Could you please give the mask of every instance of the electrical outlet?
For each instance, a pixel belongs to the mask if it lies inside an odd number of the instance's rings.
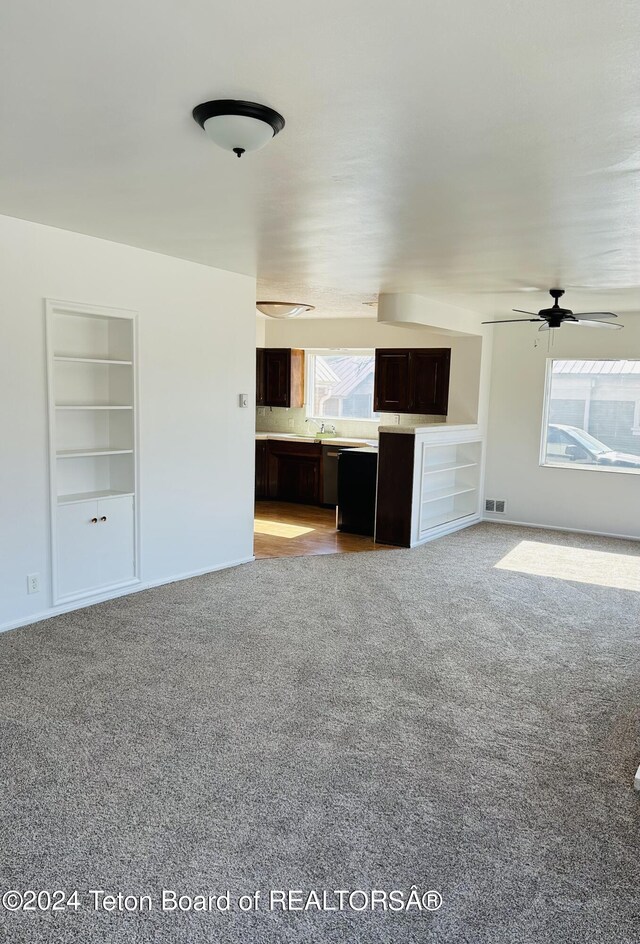
[[[393,425],[399,425],[400,423],[400,418],[399,414],[391,414],[390,419],[390,424]]]
[[[34,594],[39,592],[40,590],[39,582],[40,576],[38,573],[27,575],[27,580],[28,594]]]
[[[257,410],[257,415],[262,417],[266,415],[266,408],[264,407],[258,407]]]

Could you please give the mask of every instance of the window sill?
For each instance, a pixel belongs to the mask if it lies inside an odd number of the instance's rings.
[[[542,468],[562,469],[566,470],[579,471],[602,472],[607,473],[640,474],[640,468],[627,467],[621,466],[610,466],[591,464],[569,463],[555,463],[543,461],[538,464]]]

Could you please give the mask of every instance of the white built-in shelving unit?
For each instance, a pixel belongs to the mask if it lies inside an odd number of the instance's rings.
[[[443,535],[480,521],[480,500],[483,464],[483,442],[479,426],[475,424],[463,425],[450,425],[445,423],[407,429],[381,427],[381,434],[391,434],[391,440],[384,445],[384,449],[393,449],[393,439],[400,437],[413,437],[413,463],[411,492],[404,499],[410,515],[410,525],[407,544],[414,547]]]
[[[478,440],[435,435],[435,442],[427,435],[417,439],[418,453],[421,460],[420,499],[417,538],[422,539],[435,529],[471,516],[477,516],[479,512],[479,485],[482,449],[482,443]]]
[[[137,441],[135,312],[46,300],[48,371],[53,603],[59,603],[137,582]]]

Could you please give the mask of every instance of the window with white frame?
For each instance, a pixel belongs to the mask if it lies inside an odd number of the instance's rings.
[[[640,472],[640,360],[582,360],[552,359],[548,361],[541,457],[542,464],[547,466],[634,472]]]
[[[372,350],[346,351],[307,351],[305,355],[307,367],[307,416],[319,419],[342,419],[375,421],[380,417],[373,409],[375,354]]]

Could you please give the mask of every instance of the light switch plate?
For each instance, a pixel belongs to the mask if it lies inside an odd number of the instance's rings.
[[[242,408],[248,408],[248,394],[244,393],[240,393],[242,394],[239,394],[239,407]]]

